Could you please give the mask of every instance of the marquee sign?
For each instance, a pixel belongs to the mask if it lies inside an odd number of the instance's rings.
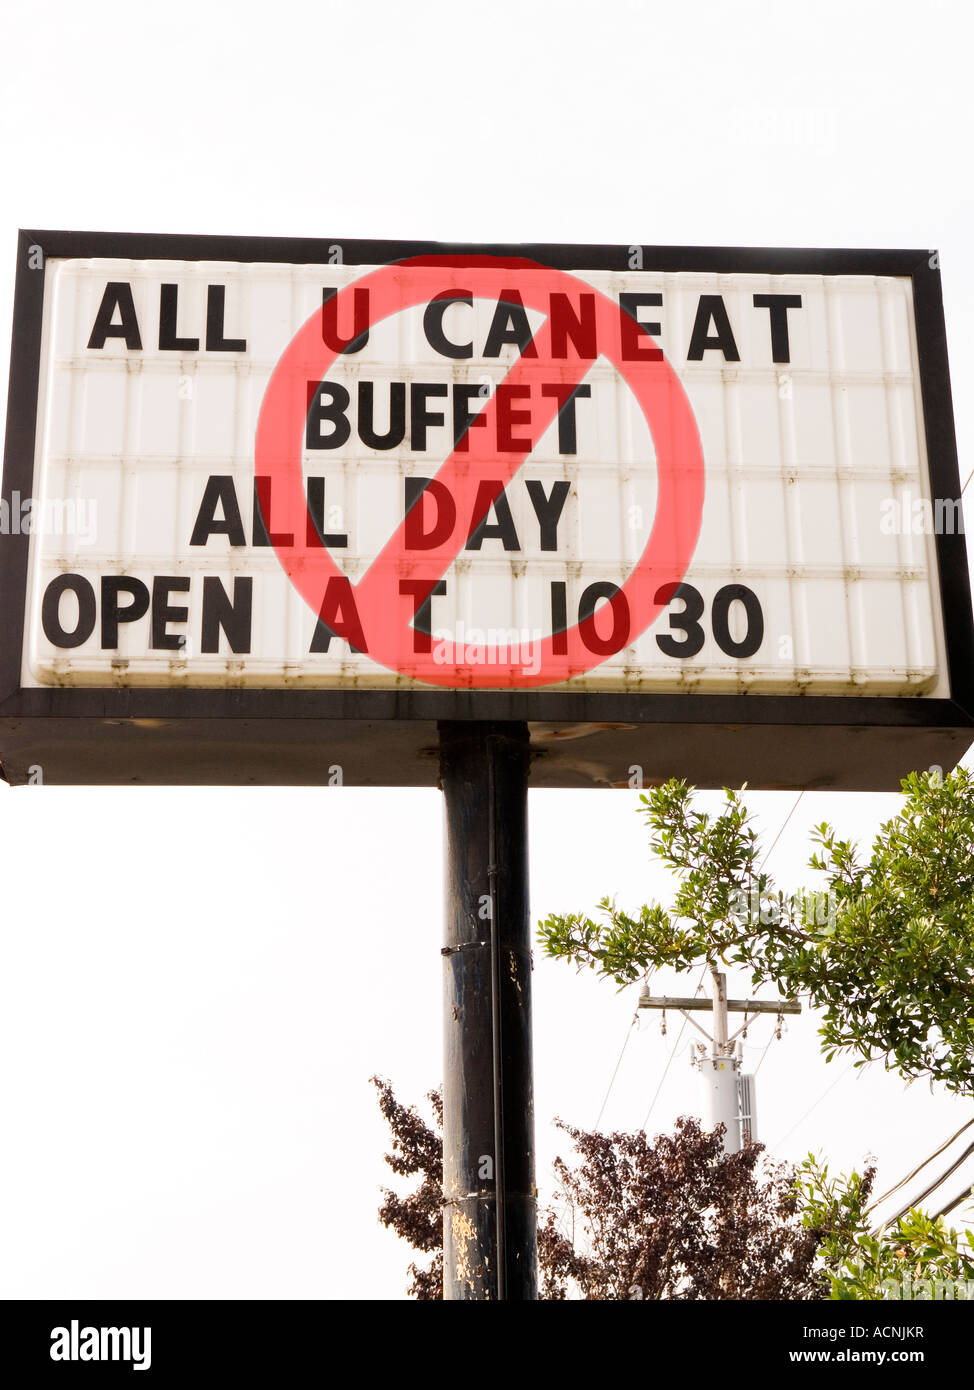
[[[0,755],[9,780],[146,781],[433,783],[437,719],[527,719],[540,785],[633,785],[677,773],[702,784],[891,787],[912,767],[954,763],[972,738],[974,648],[937,260],[928,253],[312,242],[39,232],[21,234],[0,540],[2,587]]]

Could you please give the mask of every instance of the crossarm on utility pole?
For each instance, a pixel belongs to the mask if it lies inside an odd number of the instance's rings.
[[[795,1000],[783,1000],[779,1002],[764,1000],[743,1000],[727,999],[725,1005],[728,1012],[778,1015],[783,1014],[793,1015],[802,1013],[801,1004]],[[713,999],[705,997],[695,998],[683,997],[649,996],[644,994],[639,997],[638,1007],[662,1010],[685,1011],[701,1010],[706,1011],[713,1011]]]
[[[770,1000],[728,999],[726,993],[726,975],[711,965],[712,989],[710,997],[651,996],[645,987],[638,1000],[638,1008],[679,1011],[711,1044],[709,1053],[698,1043],[699,1057],[693,1059],[703,1081],[703,1113],[705,1128],[713,1132],[722,1126],[725,1152],[735,1152],[754,1137],[754,1078],[741,1076],[741,1050],[737,1040],[750,1025],[750,1016],[767,1015],[801,1014],[801,1004],[795,999]],[[711,1013],[713,1017],[713,1036],[708,1035],[690,1014],[698,1011]],[[731,1034],[728,1027],[728,1013],[745,1014],[745,1022]],[[746,1104],[742,1100],[741,1087],[746,1084]]]

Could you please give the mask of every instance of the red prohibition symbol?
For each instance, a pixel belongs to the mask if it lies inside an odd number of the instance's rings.
[[[619,371],[644,415],[654,443],[657,465],[657,506],[647,544],[622,588],[610,597],[613,639],[597,635],[609,615],[594,611],[578,624],[540,638],[530,672],[521,661],[492,659],[501,653],[456,643],[448,660],[413,626],[419,604],[432,592],[470,537],[459,524],[444,542],[418,553],[408,550],[405,519],[354,587],[309,521],[302,462],[308,406],[308,382],[321,382],[340,354],[322,340],[322,308],[311,315],[292,339],[273,372],[260,408],[255,445],[257,487],[273,498],[273,542],[279,561],[297,590],[322,622],[375,662],[410,679],[448,688],[527,688],[555,684],[586,673],[635,640],[652,624],[685,574],[700,534],[705,483],[699,431],[683,386],[665,357],[633,323],[615,302],[576,277],[529,260],[485,257],[426,256],[383,266],[338,293],[337,311],[352,323],[352,289],[370,290],[370,326],[396,313],[451,295],[501,301],[513,282],[525,307],[545,314],[545,320],[503,380],[509,399],[518,396],[519,436],[512,451],[499,454],[495,444],[497,389],[477,416],[488,428],[471,428],[438,469],[434,480],[451,494],[458,516],[473,516],[475,527],[487,515],[493,499],[480,486],[489,481],[509,483],[597,357],[602,354]],[[565,334],[564,354],[553,355],[549,309],[552,293],[565,296],[578,323],[594,307],[596,352],[584,352]],[[541,379],[561,388],[544,394],[525,388]],[[634,333],[639,339],[638,355],[632,351]]]

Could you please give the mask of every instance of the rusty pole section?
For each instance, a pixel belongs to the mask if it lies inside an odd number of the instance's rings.
[[[440,722],[440,783],[445,799],[446,857],[446,933],[444,949],[444,1299],[525,1301],[537,1298],[536,1247],[536,1208],[530,988],[531,969],[528,891],[527,806],[529,739],[525,723]]]

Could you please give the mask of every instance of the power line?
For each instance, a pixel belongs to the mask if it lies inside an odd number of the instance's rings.
[[[593,1128],[597,1130],[606,1106],[634,1027],[638,1022],[639,1015],[637,1009],[624,1038],[624,1042],[611,1077],[597,1118]],[[644,977],[644,985],[648,983],[652,973],[651,969]]]
[[[634,1026],[638,1020],[638,1011],[634,1014],[625,1036],[624,1042],[611,1077],[599,1112],[593,1128],[597,1131],[604,1112],[624,1055],[633,1031]]]
[[[641,1127],[644,1131],[661,1092],[663,1086],[686,1028],[687,1021],[684,1016],[679,1032],[657,1088]]]
[[[680,1030],[665,1067],[663,1073],[641,1127],[644,1131],[658,1099],[686,1028],[688,1018],[684,1015]],[[694,993],[699,992],[702,981],[707,968],[706,964],[702,967]]]
[[[884,1202],[916,1177],[923,1168],[942,1153],[974,1123],[974,1117],[965,1123],[956,1133],[946,1140],[926,1158],[913,1169],[910,1173],[881,1196],[875,1199],[867,1210],[873,1210]]]
[[[764,866],[780,839],[803,797],[806,791],[803,788],[798,795],[769,849],[765,852],[758,866],[758,872]]]
[[[974,1153],[974,1143],[971,1143],[947,1169],[895,1215],[883,1222],[883,1228],[893,1225],[934,1191],[950,1176],[959,1168],[964,1161]]]
[[[776,1030],[772,1030],[765,1045],[760,1058],[751,1076],[756,1076],[768,1053],[772,1042],[776,1036]]]
[[[972,1187],[969,1186],[934,1214],[931,1218],[935,1220],[948,1214],[966,1201],[970,1200],[972,1196]]]
[[[776,1149],[798,1129],[801,1125],[826,1098],[831,1092],[848,1074],[855,1064],[855,1059],[851,1060],[845,1071],[840,1074],[792,1126],[787,1132],[776,1141],[772,1148]]]

